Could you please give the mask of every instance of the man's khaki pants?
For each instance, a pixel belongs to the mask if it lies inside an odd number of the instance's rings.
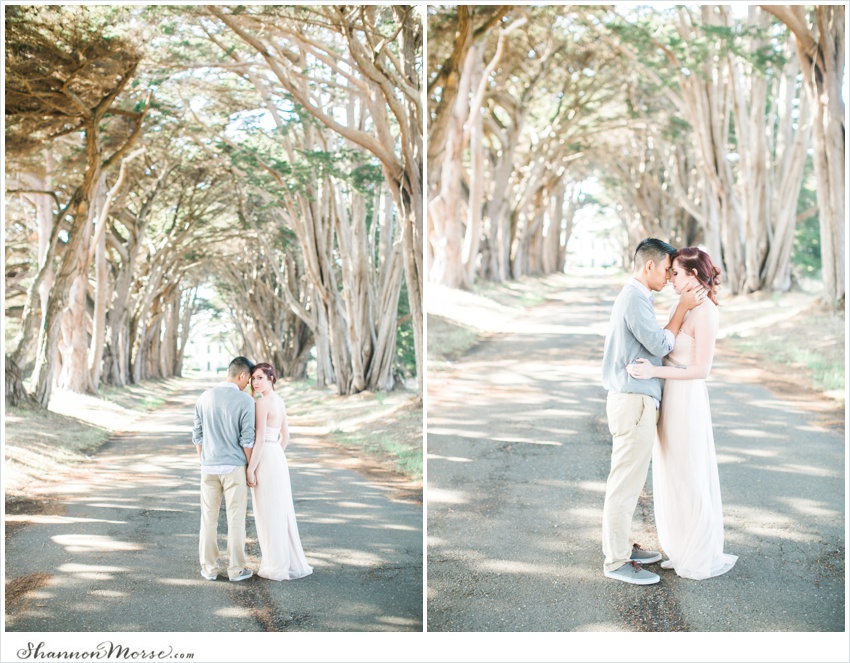
[[[248,490],[246,478],[246,466],[237,466],[230,474],[222,475],[201,473],[201,518],[199,552],[201,569],[205,574],[213,575],[218,572],[217,559],[219,554],[217,535],[219,513],[222,495],[225,499],[228,529],[227,534],[227,545],[229,557],[228,576],[232,579],[242,572],[246,564],[245,546],[246,532],[246,517],[248,497]]]
[[[603,515],[603,551],[605,555],[604,571],[613,571],[629,562],[632,550],[630,537],[631,525],[638,499],[646,480],[656,434],[656,426],[659,414],[654,399],[646,395],[623,393],[613,393],[608,395],[606,410],[610,432],[613,437],[611,468],[607,481]]]

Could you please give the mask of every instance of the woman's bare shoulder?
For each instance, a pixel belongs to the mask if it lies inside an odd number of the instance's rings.
[[[695,324],[702,324],[717,325],[719,321],[719,308],[715,303],[708,299],[706,299],[702,304],[694,308],[690,313]]]

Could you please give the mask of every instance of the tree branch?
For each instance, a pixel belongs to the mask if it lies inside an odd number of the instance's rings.
[[[57,211],[61,211],[62,206],[55,191],[42,190],[32,189],[7,189],[6,192],[8,194],[13,194],[17,193],[22,194],[42,194],[51,196],[54,200],[57,207]]]

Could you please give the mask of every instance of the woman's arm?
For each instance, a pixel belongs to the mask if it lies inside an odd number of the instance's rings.
[[[268,399],[261,399],[255,401],[255,441],[253,451],[250,456],[247,471],[248,484],[252,486],[256,485],[255,474],[255,470],[261,459],[264,443],[265,430],[269,407]]]
[[[697,379],[706,379],[710,373],[714,354],[716,337],[719,325],[719,316],[716,308],[707,306],[696,309],[693,315],[697,315],[694,328],[695,348],[695,358],[693,364],[684,367],[668,366],[655,366],[644,359],[637,359],[635,364],[628,365],[626,369],[630,376],[637,379],[645,379],[654,378],[692,380]]]

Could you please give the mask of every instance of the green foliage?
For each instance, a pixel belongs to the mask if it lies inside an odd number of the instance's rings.
[[[338,181],[348,183],[359,193],[368,193],[383,181],[383,173],[375,158],[369,156],[358,150],[343,148],[332,151],[299,149],[295,152],[300,158],[293,162],[280,144],[276,141],[274,132],[267,134],[257,130],[241,132],[246,127],[240,127],[240,141],[237,149],[222,141],[216,141],[216,147],[226,155],[232,165],[242,171],[252,173],[252,183],[262,188],[270,196],[279,201],[281,196],[289,193],[309,191],[312,185],[320,179],[333,178]],[[278,177],[285,183],[285,189],[281,190]]]
[[[73,75],[80,77],[81,87],[70,86],[87,103],[114,88],[117,75],[132,69],[133,79],[100,124],[103,135],[104,154],[110,154],[131,125],[125,111],[143,111],[148,92],[153,92],[139,143],[147,149],[129,165],[126,188],[111,211],[109,233],[113,242],[108,259],[114,276],[133,263],[132,307],[163,264],[168,273],[164,284],[184,290],[200,282],[213,282],[230,304],[246,297],[240,275],[257,285],[271,273],[271,259],[292,269],[294,287],[308,309],[312,304],[299,241],[282,210],[298,192],[297,206],[316,192],[339,191],[363,195],[369,224],[375,216],[375,192],[385,179],[377,158],[317,121],[264,68],[263,60],[204,6],[42,6],[6,7],[7,74],[14,74],[16,87],[7,82],[7,158],[10,129],[38,169],[21,168],[22,172],[39,172],[45,138],[61,132],[64,138],[51,147],[59,164],[51,188],[65,202],[74,190],[85,165],[82,127],[65,125],[77,119],[74,108],[33,107],[25,95],[28,86],[43,86],[50,95]],[[296,49],[280,29],[281,21],[303,17],[302,36],[326,44],[333,53],[349,58],[341,27],[333,24],[331,9],[249,5],[224,8],[284,51]],[[308,61],[302,73],[312,78],[310,95],[338,119],[345,115],[351,90],[315,58]],[[409,321],[398,328],[399,371],[414,374],[412,326]],[[391,7],[373,9],[377,37],[395,37],[397,27]],[[331,269],[338,269],[341,262],[332,223],[326,236],[332,252]],[[357,104],[357,112],[364,131],[372,131],[366,106]],[[258,78],[250,79],[235,63],[237,59],[250,64]],[[282,124],[272,124],[268,104],[273,104]],[[388,130],[395,136],[400,128],[391,113]],[[25,236],[34,256],[33,229],[28,226]],[[109,187],[115,182],[116,166],[105,173]],[[395,38],[381,47],[397,54]],[[269,301],[281,294],[271,283]],[[406,290],[400,308],[407,312]],[[257,230],[269,244],[256,241]],[[343,64],[357,76],[356,66]],[[17,118],[28,114],[28,125]],[[92,69],[79,68],[87,60]]]
[[[716,68],[723,58],[731,54],[747,62],[764,75],[768,75],[783,68],[786,60],[781,48],[781,41],[774,38],[775,28],[764,29],[735,20],[731,26],[713,24],[704,22],[700,12],[686,8],[676,8],[689,13],[694,29],[686,38],[678,31],[668,11],[661,10],[643,14],[633,19],[616,18],[608,25],[612,31],[633,48],[641,62],[654,70],[672,86],[677,86],[676,71],[672,67],[668,55],[674,57],[685,76],[698,75],[710,81],[712,68]]]
[[[273,240],[273,247],[279,249],[284,253],[292,249],[297,246],[298,239],[296,234],[291,228],[276,224]]]
[[[758,356],[766,364],[784,370],[798,371],[804,366],[801,382],[818,391],[844,391],[846,378],[843,348],[843,343],[833,342],[815,347],[806,347],[798,342],[792,342],[782,337],[782,331],[774,330],[752,337],[734,337],[729,340],[735,349]],[[813,327],[824,330],[836,327],[835,319],[830,314],[817,311],[809,314],[821,325]]]
[[[349,180],[354,188],[359,192],[364,193],[373,190],[373,187],[384,181],[382,169],[377,163],[366,163],[354,167],[349,174]]]
[[[143,55],[129,26],[130,11],[125,7],[38,6],[5,6],[5,82],[6,144],[7,155],[24,155],[41,149],[44,143],[83,125],[85,118],[96,111],[98,121],[106,109],[101,101],[126,85],[133,75]]]
[[[798,271],[806,276],[815,277],[819,275],[822,266],[821,255],[819,219],[817,214],[797,224],[795,232],[792,263]]]
[[[819,215],[815,214],[797,223],[795,231],[792,259],[792,264],[796,272],[804,276],[813,278],[819,276],[822,267],[820,238]],[[806,174],[798,202],[797,214],[801,214],[817,205],[816,185],[812,160],[808,158],[806,166]]]
[[[398,319],[406,321],[397,326],[396,337],[396,358],[394,364],[397,370],[406,377],[416,376],[416,365],[415,350],[412,321],[409,319],[410,309],[406,281],[403,281],[398,306]]]

